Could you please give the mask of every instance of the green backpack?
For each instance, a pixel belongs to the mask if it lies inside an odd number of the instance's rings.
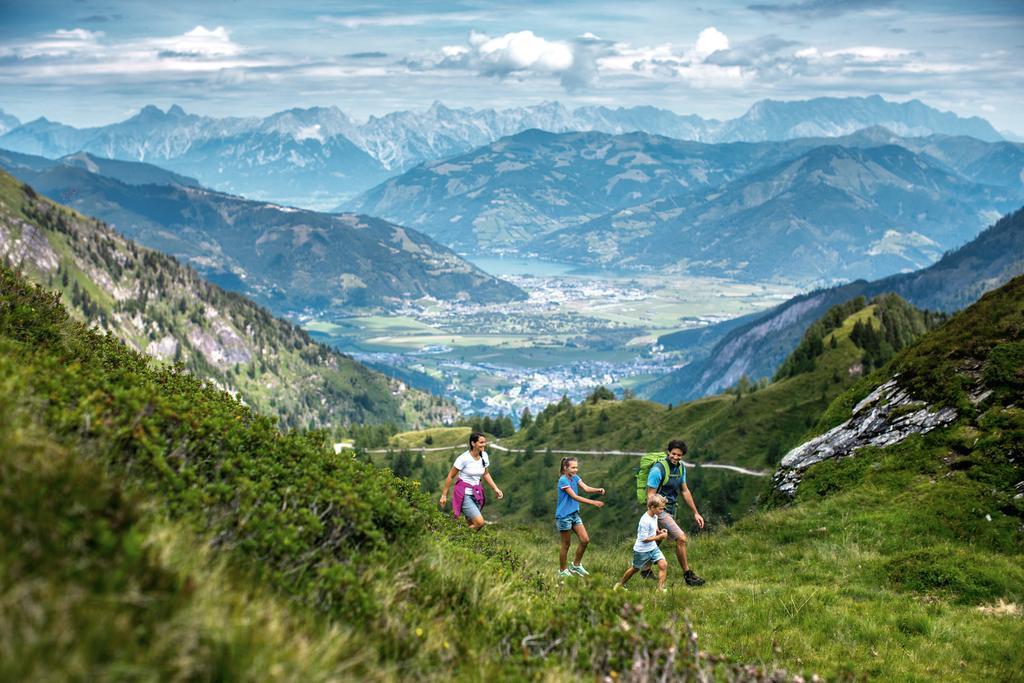
[[[648,475],[652,466],[657,462],[661,462],[663,466],[663,471],[667,474],[669,470],[666,453],[661,451],[656,452],[650,452],[641,456],[639,466],[636,471],[636,480],[637,500],[639,504],[646,506],[647,502],[647,483]]]

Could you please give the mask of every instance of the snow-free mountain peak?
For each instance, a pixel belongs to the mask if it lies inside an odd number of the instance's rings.
[[[570,110],[557,100],[504,109],[453,108],[437,100],[425,111],[396,111],[356,124],[338,107],[295,108],[262,117],[211,118],[187,113],[175,104],[165,112],[150,103],[127,121],[95,128],[78,129],[41,119],[0,134],[0,148],[57,158],[80,151],[127,161],[149,161],[198,178],[208,186],[245,196],[327,210],[420,163],[460,155],[509,135],[535,128],[555,133],[593,131],[617,134],[639,131],[682,140],[709,142],[786,140],[801,137],[837,137],[873,126],[884,126],[898,136],[966,135],[983,140],[1000,140],[999,135],[986,121],[943,112],[916,101],[897,103],[874,96],[863,98],[823,98],[801,101],[760,100],[743,117],[723,122],[648,106],[608,108],[591,105]]]

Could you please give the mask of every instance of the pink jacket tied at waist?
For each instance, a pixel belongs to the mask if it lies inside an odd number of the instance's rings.
[[[472,496],[478,507],[482,510],[485,504],[486,500],[482,484],[473,485],[469,484],[460,478],[455,484],[453,493],[452,502],[454,517],[457,518],[461,516],[463,503],[467,490],[471,491]]]

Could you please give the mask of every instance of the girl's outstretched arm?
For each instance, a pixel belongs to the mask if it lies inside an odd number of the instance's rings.
[[[439,502],[443,508],[447,502],[447,496],[453,480],[457,476],[458,470],[454,467],[452,467],[449,472],[445,480]]]
[[[563,487],[562,491],[565,491],[567,495],[578,502],[593,505],[596,507],[600,508],[604,506],[604,502],[592,500],[587,498],[583,498],[573,491],[571,487]],[[597,489],[590,489],[591,493]],[[579,483],[583,489],[582,482]]]
[[[604,488],[597,488],[591,487],[585,484],[581,478],[579,484],[580,489],[587,493],[594,493],[602,495],[606,493]]]

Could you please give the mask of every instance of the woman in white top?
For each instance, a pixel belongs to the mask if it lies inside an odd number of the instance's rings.
[[[440,504],[443,508],[447,503],[448,493],[454,479],[458,477],[453,496],[453,508],[456,518],[464,514],[471,529],[478,530],[486,524],[481,512],[484,502],[484,494],[481,480],[485,481],[493,490],[499,499],[503,499],[503,493],[494,482],[488,470],[489,462],[488,454],[484,450],[487,444],[484,434],[473,432],[469,440],[469,450],[457,457],[445,480],[440,498]]]

